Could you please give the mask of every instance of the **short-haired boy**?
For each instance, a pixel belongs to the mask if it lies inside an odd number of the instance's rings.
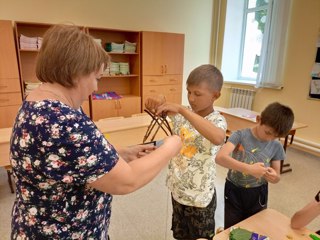
[[[260,116],[257,116],[257,124],[252,128],[243,129],[233,132],[226,143],[217,154],[216,161],[219,165],[229,168],[225,185],[225,229],[230,227],[235,224],[266,208],[267,208],[268,190],[268,182],[273,183],[279,182],[280,178],[280,160],[285,160],[285,153],[282,144],[278,139],[287,135],[292,127],[294,119],[294,114],[290,108],[277,102],[268,105],[263,111]]]
[[[167,113],[171,118],[173,126],[173,132],[181,137],[183,146],[179,154],[170,161],[167,179],[167,185],[172,195],[172,204],[173,208],[172,221],[172,228],[174,239],[196,239],[201,238],[210,239],[214,236],[215,230],[215,218],[216,200],[215,181],[216,169],[215,158],[216,154],[224,142],[227,125],[223,116],[213,108],[214,101],[219,98],[223,82],[223,77],[220,71],[214,66],[209,64],[204,64],[194,69],[190,74],[187,80],[187,90],[190,107],[185,107],[179,104],[169,103],[164,101],[159,98],[151,98],[146,101],[146,107],[151,110],[155,110],[156,114]]]

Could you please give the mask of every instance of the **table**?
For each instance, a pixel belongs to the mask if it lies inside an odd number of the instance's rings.
[[[224,116],[226,120],[228,125],[227,129],[227,133],[230,133],[236,130],[253,127],[256,123],[256,116],[260,114],[260,113],[246,109],[240,108],[231,108],[215,107],[215,110],[219,111]],[[303,123],[295,122],[294,122],[292,127],[290,131],[286,137],[284,138],[283,145],[285,152],[288,146],[288,145],[293,143],[294,137],[297,129],[299,129],[307,127],[307,125]],[[292,171],[292,170],[289,163],[285,164],[282,160],[280,170],[281,173],[284,173]],[[289,167],[289,168],[285,169],[283,168],[285,167]]]
[[[9,159],[10,140],[10,139],[12,128],[0,128],[0,167],[4,167],[6,169],[8,177],[8,182],[12,193],[14,192],[12,184],[11,174],[12,175]]]
[[[101,119],[95,123],[99,129],[106,137],[110,143],[116,146],[127,146],[139,144],[143,142],[143,138],[146,132],[147,128],[150,123],[152,119],[149,115],[145,113],[137,114],[127,118],[121,117]],[[2,128],[0,131],[0,167],[4,167],[7,171],[8,175],[8,180],[11,191],[13,194],[13,190],[11,176],[11,169],[9,157],[10,139],[12,128]],[[166,137],[165,133],[161,130],[159,130],[154,140],[158,140]]]
[[[306,228],[304,228],[297,230],[290,228],[290,218],[277,211],[273,209],[268,208],[246,219],[235,225],[257,233],[261,235],[268,236],[272,240],[290,240],[311,239],[309,236],[311,233],[317,236],[315,233]],[[221,232],[214,237],[213,240],[225,240],[229,239],[230,228]]]

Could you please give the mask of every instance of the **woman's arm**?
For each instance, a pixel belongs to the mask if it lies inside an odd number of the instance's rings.
[[[320,202],[319,202],[314,199],[304,207],[293,215],[291,219],[291,227],[295,229],[304,227],[307,225],[314,219],[318,216],[320,215]]]
[[[147,155],[130,162],[123,161],[121,155],[117,163],[110,172],[105,174],[104,176],[89,184],[88,185],[96,189],[107,193],[121,195],[130,193],[142,187],[148,183],[167,165],[168,161],[178,153],[182,145],[181,140],[178,136],[174,135],[166,138],[161,146]]]

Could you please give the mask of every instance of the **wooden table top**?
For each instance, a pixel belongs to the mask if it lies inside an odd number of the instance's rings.
[[[230,108],[216,107],[215,105],[214,109],[218,111],[223,115],[224,115],[227,121],[228,125],[228,130],[231,131],[237,130],[239,129],[251,127],[255,125],[256,121],[256,116],[260,114],[260,113],[246,109],[240,108]],[[304,128],[308,126],[304,123],[300,123],[295,121],[292,126],[291,130],[294,130]]]
[[[258,213],[250,217],[235,225],[235,227],[240,227],[257,233],[261,235],[268,236],[270,240],[293,240],[312,239],[308,236],[311,234],[316,234],[306,228],[304,228],[297,230],[291,228],[290,223],[290,218],[275,210],[269,208]],[[230,228],[218,234],[212,240],[228,240],[229,238]]]

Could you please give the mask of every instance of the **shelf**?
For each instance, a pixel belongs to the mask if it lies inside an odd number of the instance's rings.
[[[33,52],[38,53],[39,51],[39,49],[19,49],[20,52]]]
[[[134,53],[125,53],[127,52],[122,53],[112,52],[106,52],[110,55],[138,55],[140,54],[136,52]]]
[[[103,75],[102,78],[128,78],[135,77],[139,77],[139,75],[135,74],[132,74],[128,75]]]

